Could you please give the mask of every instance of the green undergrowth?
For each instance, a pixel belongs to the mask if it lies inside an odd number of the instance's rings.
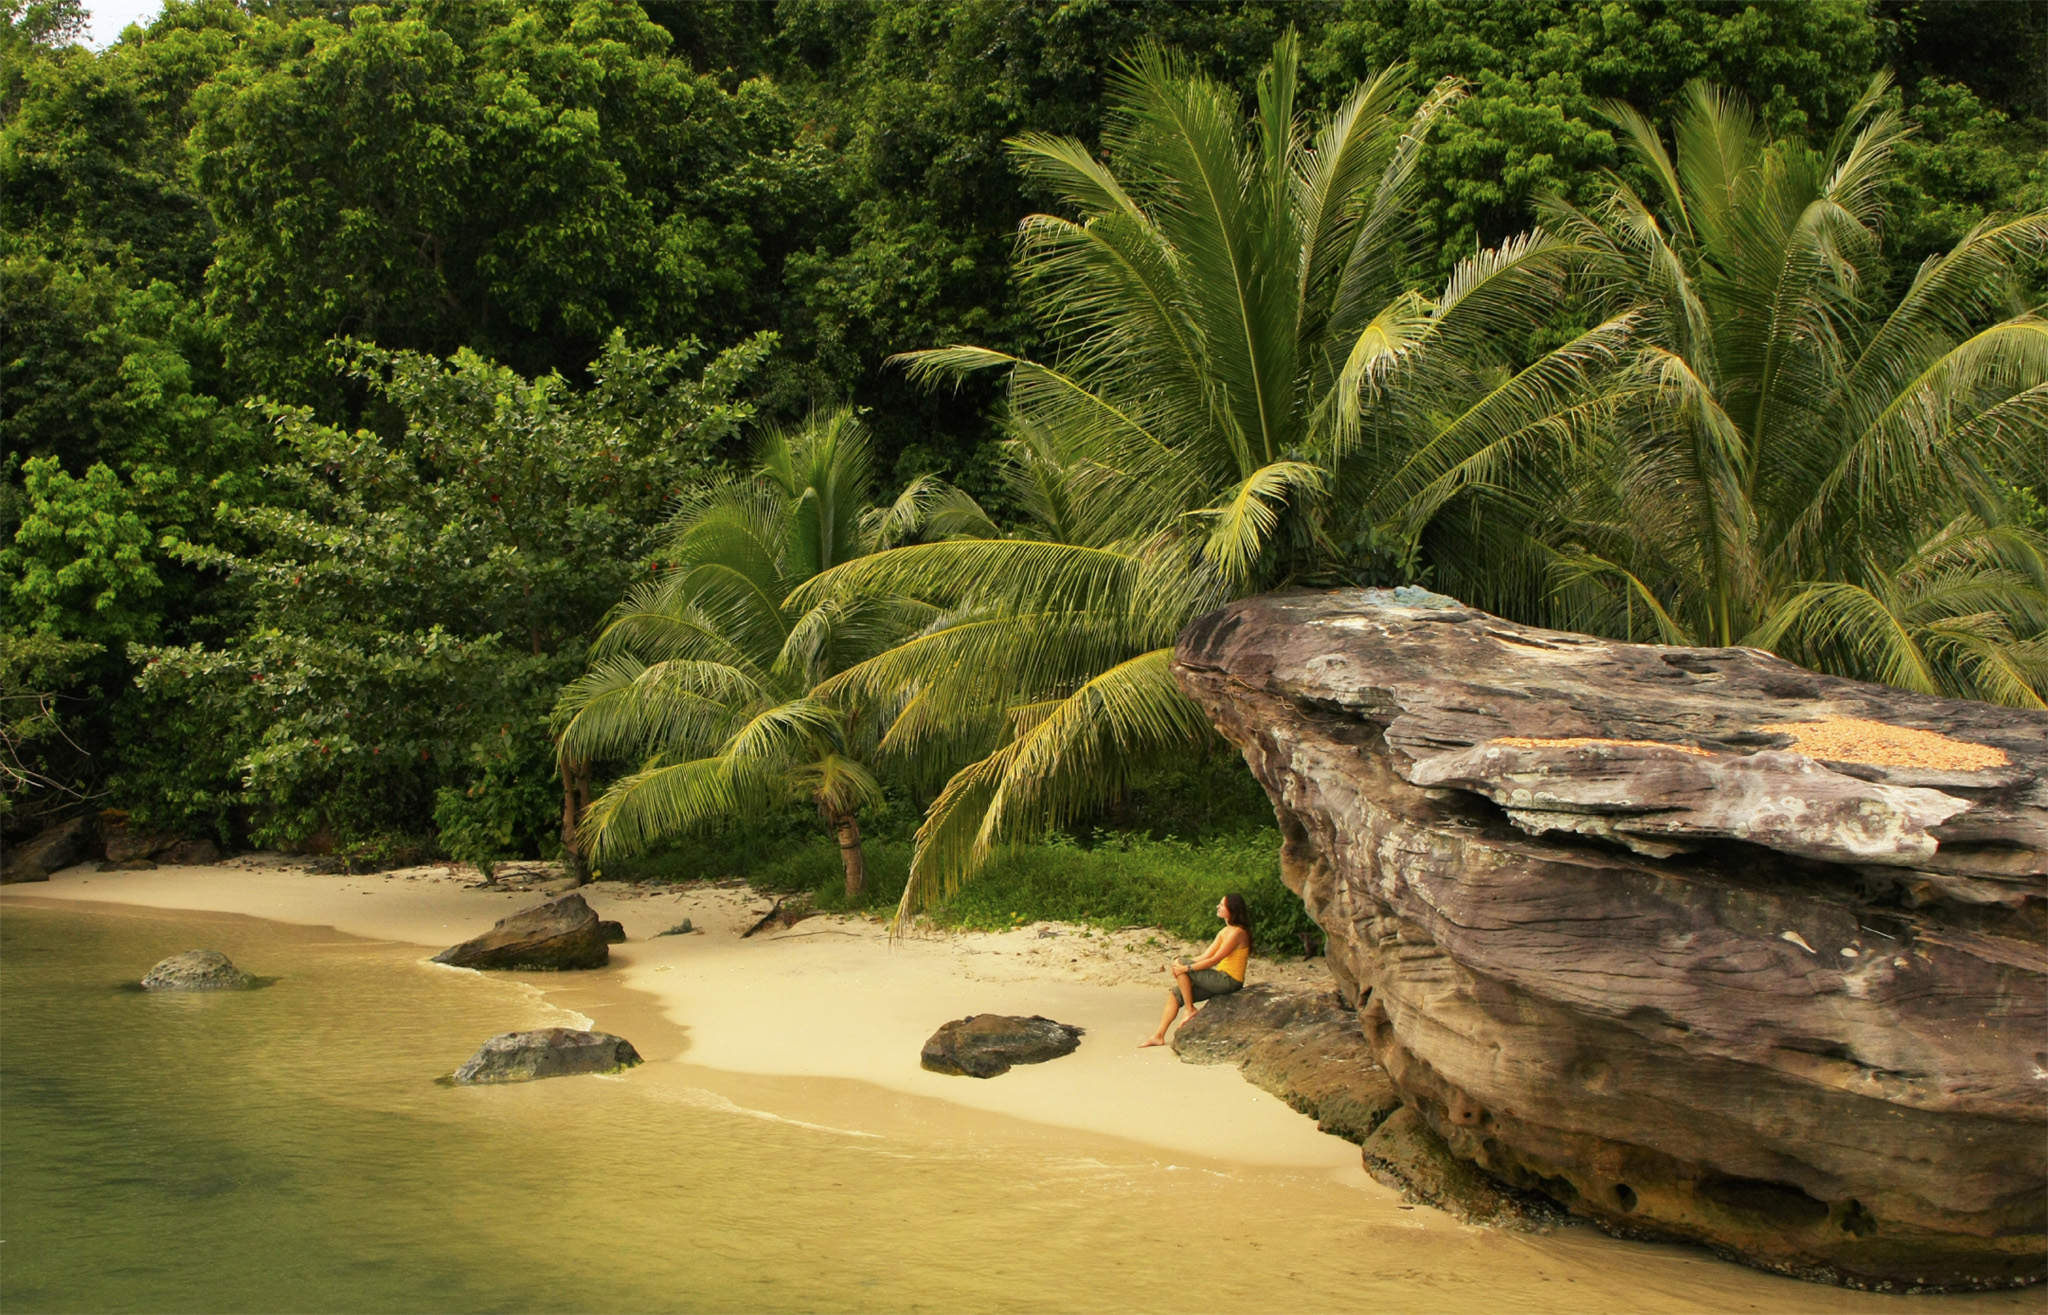
[[[1321,939],[1300,900],[1280,882],[1278,833],[1266,827],[1190,840],[1098,831],[1084,838],[1061,837],[999,857],[982,875],[930,911],[936,925],[967,930],[997,930],[1049,919],[1111,929],[1132,926],[1158,927],[1192,940],[1206,940],[1219,926],[1214,906],[1225,892],[1240,892],[1248,901],[1260,954],[1299,957],[1306,933],[1317,946]],[[736,830],[685,841],[659,854],[608,865],[605,877],[633,880],[747,879],[758,890],[787,894],[810,893],[819,908],[892,915],[905,886],[912,849],[909,839],[873,838],[864,845],[869,880],[864,898],[848,901],[837,844],[820,835]]]

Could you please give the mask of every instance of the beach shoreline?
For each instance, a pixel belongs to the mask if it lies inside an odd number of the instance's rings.
[[[1155,1021],[1167,979],[1158,969],[1168,958],[1200,949],[1155,928],[1104,932],[1057,923],[1035,923],[1004,932],[938,932],[891,940],[885,923],[861,916],[822,914],[743,939],[774,898],[733,881],[672,884],[596,882],[580,889],[600,917],[621,921],[627,934],[608,967],[593,973],[529,974],[561,1005],[588,1014],[613,984],[645,998],[687,1038],[674,1062],[762,1078],[852,1080],[891,1091],[1219,1161],[1327,1175],[1374,1196],[1394,1197],[1364,1173],[1355,1148],[1241,1079],[1233,1068],[1181,1064],[1169,1050],[1135,1048]],[[508,890],[481,886],[473,870],[442,865],[371,874],[319,874],[303,859],[259,853],[204,866],[102,872],[81,864],[42,882],[0,887],[0,901],[52,901],[243,915],[439,951],[551,896],[552,886]],[[924,1072],[917,1060],[923,1041],[943,1022],[979,1012],[1046,1015],[1088,1030],[1076,1054],[986,1081]],[[1254,960],[1252,980],[1309,988],[1328,982],[1320,962]],[[693,932],[661,936],[687,918]]]

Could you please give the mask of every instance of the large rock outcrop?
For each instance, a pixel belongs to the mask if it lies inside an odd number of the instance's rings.
[[[1175,673],[1266,785],[1283,833],[1283,874],[1328,934],[1329,963],[1402,1101],[1460,1155],[1516,1187],[1538,1190],[1618,1233],[1694,1240],[1777,1271],[1875,1288],[2006,1286],[2042,1278],[2048,1222],[2048,715],[1930,697],[1815,674],[1754,650],[1640,646],[1515,625],[1421,591],[1346,591],[1255,597],[1199,619],[1179,637]]]
[[[434,962],[477,969],[581,969],[607,965],[610,953],[598,917],[579,893],[572,892],[499,920],[488,932],[434,956]]]

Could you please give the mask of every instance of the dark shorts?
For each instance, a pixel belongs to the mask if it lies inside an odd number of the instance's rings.
[[[1196,1003],[1240,990],[1242,983],[1217,968],[1192,970],[1189,975],[1189,982]],[[1179,986],[1169,987],[1170,994],[1185,1007],[1186,1002],[1182,998]]]

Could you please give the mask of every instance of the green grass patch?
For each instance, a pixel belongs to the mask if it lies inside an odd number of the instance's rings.
[[[931,911],[939,926],[993,931],[1047,919],[1100,927],[1156,926],[1192,940],[1205,940],[1218,929],[1214,906],[1224,893],[1242,892],[1251,911],[1259,951],[1270,956],[1299,956],[1304,932],[1318,945],[1321,939],[1302,903],[1279,879],[1279,834],[1266,828],[1188,840],[1099,831],[1084,841],[1065,837],[1025,848],[995,861],[981,876]],[[611,864],[605,875],[625,879],[689,880],[743,877],[759,890],[811,894],[820,908],[892,914],[906,882],[912,847],[909,840],[878,838],[867,842],[868,888],[863,899],[848,902],[838,847],[826,837],[775,828],[690,838],[657,855]]]

